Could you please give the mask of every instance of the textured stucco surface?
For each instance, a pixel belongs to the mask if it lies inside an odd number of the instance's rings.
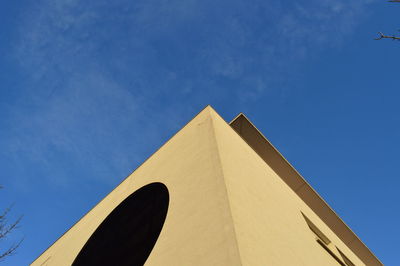
[[[42,254],[31,265],[70,265],[90,236],[113,209],[134,191],[147,184],[154,182],[161,182],[167,186],[170,196],[170,203],[165,223],[158,240],[145,265],[219,265],[339,265],[316,241],[315,237],[302,216],[301,211],[332,241],[331,245],[337,246],[355,265],[364,265],[360,260],[301,199],[261,158],[211,107],[207,107],[172,138]]]

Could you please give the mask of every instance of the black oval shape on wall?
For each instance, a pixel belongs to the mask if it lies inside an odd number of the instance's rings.
[[[151,252],[157,240],[163,226],[167,213],[169,202],[169,195],[167,187],[161,183],[151,183],[139,189],[130,195],[111,212],[95,231],[81,250],[73,263],[74,266],[85,265],[123,265],[140,266],[144,264]]]

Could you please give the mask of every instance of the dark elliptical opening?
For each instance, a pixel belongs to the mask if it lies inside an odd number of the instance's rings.
[[[95,231],[81,250],[73,263],[74,266],[83,265],[116,265],[121,266],[125,265],[140,266],[144,265],[156,242],[163,226],[167,213],[169,202],[169,195],[167,187],[161,183],[151,183],[134,192],[115,208],[106,218]]]

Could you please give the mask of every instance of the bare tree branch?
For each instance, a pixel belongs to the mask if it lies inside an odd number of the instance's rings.
[[[12,206],[11,206],[7,208],[0,214],[0,241],[3,240],[12,232],[17,228],[18,228],[20,222],[22,218],[22,216],[17,219],[17,220],[10,224],[7,220],[7,216],[11,210]],[[7,257],[13,255],[22,242],[24,240],[22,239],[17,243],[12,244],[9,248],[4,251],[0,251],[0,261],[4,260]],[[2,188],[0,185],[0,189]]]
[[[20,245],[22,243],[23,239],[22,239],[16,244],[14,244],[10,247],[4,252],[1,254],[0,255],[0,261],[3,261],[7,256],[11,256],[11,255],[15,254],[15,253],[17,249]]]
[[[380,37],[375,38],[375,40],[388,39],[396,40],[400,40],[400,36],[394,35],[386,35],[381,32],[378,32],[379,36]],[[400,3],[400,0],[388,0],[388,2]]]
[[[17,228],[19,223],[22,218],[22,216],[21,216],[13,223],[9,225],[7,225],[5,218],[5,217],[0,219],[0,239],[4,238],[15,229]]]
[[[400,37],[395,35],[386,35],[381,32],[378,32],[379,36],[380,37],[375,38],[375,40],[388,39],[396,40],[400,40]],[[400,0],[399,1],[400,3]]]

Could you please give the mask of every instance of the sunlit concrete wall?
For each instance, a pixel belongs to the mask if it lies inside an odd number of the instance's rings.
[[[338,252],[337,247],[356,265],[365,265],[274,171],[211,107],[207,107],[107,196],[40,256],[31,265],[71,265],[78,254],[89,238],[100,224],[122,201],[139,188],[153,182],[161,182],[168,188],[170,200],[167,216],[159,237],[145,265],[230,265],[340,265],[338,259],[343,262],[342,255]],[[331,241],[325,248],[317,242],[318,237],[309,227],[302,213]],[[133,257],[136,252],[132,250]]]

